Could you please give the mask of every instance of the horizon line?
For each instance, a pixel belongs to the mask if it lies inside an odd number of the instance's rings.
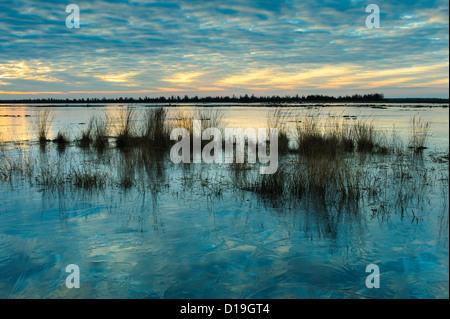
[[[244,103],[259,102],[285,102],[289,99],[291,102],[302,101],[380,101],[410,100],[433,101],[449,101],[449,97],[385,97],[383,93],[366,93],[368,94],[336,95],[313,94],[303,95],[298,94],[294,95],[264,95],[256,96],[253,94],[237,94],[218,96],[206,96],[190,95],[186,94],[182,95],[169,94],[151,97],[147,96],[131,97],[126,96],[110,97],[93,97],[65,98],[61,97],[55,98],[47,97],[37,98],[0,99],[0,103],[23,102],[56,103],[77,103],[81,102],[86,103],[125,102],[129,101],[146,103],[151,102],[177,102],[181,103],[186,102],[240,102]]]

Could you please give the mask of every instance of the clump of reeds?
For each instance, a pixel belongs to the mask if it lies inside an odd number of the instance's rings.
[[[366,153],[370,153],[374,150],[375,146],[375,130],[373,124],[366,121],[358,121],[353,127],[356,144],[358,152]]]
[[[354,124],[353,127],[354,137],[356,141],[356,147],[357,151],[361,153],[384,154],[388,154],[390,150],[382,136],[379,132],[375,130],[373,123],[366,120],[362,120]]]
[[[200,120],[201,122],[200,135],[206,128],[215,128],[219,129],[222,133],[225,125],[225,121],[223,119],[224,114],[221,110],[212,108],[197,108],[193,115],[192,120]],[[210,142],[209,140],[204,140],[200,136],[201,142],[201,148]],[[225,140],[222,140],[222,143],[225,143]]]
[[[270,114],[267,119],[267,125],[269,129],[274,128],[278,129],[278,154],[286,154],[289,150],[289,140],[286,123],[287,119],[293,114],[290,110],[285,110],[278,107],[271,116]]]
[[[194,120],[201,120],[200,135],[206,128],[216,128],[220,130],[224,129],[225,123],[223,117],[224,115],[222,111],[218,109],[208,108],[198,108],[194,113],[190,113],[181,111],[175,114],[172,123],[172,128],[183,128],[187,130],[190,136],[191,147],[192,146],[194,135]],[[202,147],[210,141],[204,140],[200,137]],[[222,142],[225,143],[224,139]]]
[[[57,135],[55,139],[53,139],[53,142],[57,144],[58,150],[61,151],[65,150],[66,146],[70,143],[70,140],[66,132],[62,131],[58,131]]]
[[[296,147],[294,151],[303,156],[295,158],[289,165],[285,165],[282,170],[274,174],[260,177],[256,180],[254,185],[250,188],[260,194],[265,194],[269,195],[286,193],[291,194],[294,199],[304,196],[324,198],[328,196],[332,198],[338,195],[343,199],[359,199],[361,192],[361,183],[362,175],[355,163],[348,160],[344,155],[355,150],[355,140],[360,142],[358,151],[365,151],[362,141],[365,136],[361,133],[368,133],[366,141],[371,143],[370,139],[375,137],[371,130],[371,126],[364,126],[368,131],[360,130],[360,136],[356,133],[356,128],[360,128],[361,124],[355,126],[334,121],[323,126],[319,125],[319,114],[307,115],[302,121],[298,121],[296,125]],[[366,151],[372,151],[376,144],[373,140],[373,148]]]
[[[354,151],[355,147],[354,136],[352,128],[352,127],[353,126],[342,123],[336,122],[330,127],[331,136],[334,136],[334,140],[337,140],[339,149],[343,152],[349,153]]]
[[[48,141],[47,137],[48,133],[51,123],[53,120],[53,114],[52,110],[48,108],[44,108],[37,111],[36,122],[39,144],[44,145]]]
[[[95,121],[95,117],[91,117],[85,129],[81,131],[81,135],[79,139],[77,140],[78,144],[81,148],[89,148],[93,141],[93,133]]]
[[[135,117],[135,109],[127,105],[127,108],[121,111],[119,115],[118,124],[118,133],[116,139],[116,146],[119,148],[123,148],[132,146],[136,140],[136,135],[134,129],[135,129],[134,125]]]
[[[55,139],[53,139],[53,142],[60,144],[66,144],[70,143],[70,140],[66,132],[62,131],[58,131],[57,135]]]
[[[193,133],[193,123],[192,119],[194,117],[189,113],[184,111],[180,111],[176,113],[173,115],[172,126],[174,128],[183,128],[187,130],[192,137]]]
[[[193,117],[194,119],[203,121],[202,122],[202,131],[206,128],[219,128],[219,129],[223,128],[224,124],[223,118],[224,114],[221,110],[212,108],[197,108]]]
[[[302,155],[309,158],[320,157],[326,157],[333,158],[342,151],[340,147],[341,145],[339,138],[340,137],[335,130],[329,131],[323,131],[319,128],[318,121],[318,115],[307,116],[304,120],[297,123],[296,127],[297,151]]]
[[[428,139],[431,134],[430,130],[431,126],[431,122],[424,121],[420,116],[416,115],[411,118],[411,122],[412,126],[409,147],[413,149],[417,153],[419,153],[426,149],[426,143]]]
[[[102,151],[107,147],[109,143],[108,136],[108,117],[103,117],[105,118],[95,118],[94,121],[95,125],[94,126],[92,139],[93,141],[93,145],[98,151]]]
[[[167,148],[170,143],[170,131],[169,127],[167,123],[167,111],[162,107],[155,108],[151,108],[147,110],[144,116],[144,120],[143,131],[142,133],[145,145],[154,148]]]

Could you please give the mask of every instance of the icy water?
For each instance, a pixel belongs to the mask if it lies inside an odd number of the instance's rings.
[[[113,148],[100,153],[82,150],[72,142],[63,152],[50,142],[43,152],[39,147],[33,122],[36,117],[35,106],[0,106],[1,157],[34,164],[36,176],[21,174],[0,181],[0,298],[449,298],[448,168],[449,108],[431,108],[414,105],[374,108],[355,105],[300,108],[291,107],[304,115],[320,113],[322,118],[338,118],[344,121],[369,118],[377,129],[391,136],[393,131],[406,146],[411,129],[411,117],[418,114],[432,125],[427,149],[419,156],[409,154],[406,147],[406,155],[377,155],[365,160],[363,169],[370,187],[377,185],[378,193],[351,201],[304,198],[291,201],[282,196],[269,198],[234,187],[237,173],[224,164],[179,165],[171,162],[168,154],[152,154],[152,161],[143,167],[136,168],[131,157]],[[113,114],[124,107],[119,105],[54,107],[54,118],[49,134],[52,138],[63,128],[74,139],[93,114]],[[114,181],[98,188],[85,189],[62,183],[48,187],[39,182],[39,178],[49,166],[54,174],[70,172],[73,168],[99,170]],[[221,106],[228,127],[266,127],[267,115],[274,111],[273,107]],[[66,265],[77,264],[80,270],[80,288],[66,288]],[[368,288],[366,266],[376,263],[380,271],[380,288]],[[191,111],[193,106],[171,106],[168,116],[180,110]],[[119,183],[131,174],[134,186],[127,187]],[[134,105],[139,109],[145,109],[145,105]],[[288,123],[297,119],[286,117]]]

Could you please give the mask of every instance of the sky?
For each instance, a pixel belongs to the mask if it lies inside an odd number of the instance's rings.
[[[322,94],[335,96],[351,94],[382,93],[387,97],[449,97],[449,1],[348,0],[340,1],[318,0],[235,0],[219,1],[191,0],[148,1],[140,0],[88,1],[76,0],[66,1],[0,0],[0,100],[28,98],[68,98],[170,96],[217,96],[253,94],[257,96]],[[369,4],[377,4],[380,10],[380,28],[367,28],[365,19],[371,14],[364,11]],[[80,28],[67,28],[66,23],[68,4],[76,4],[80,10]]]

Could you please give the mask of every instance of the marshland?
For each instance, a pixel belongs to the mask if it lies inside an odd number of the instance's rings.
[[[68,106],[10,105],[0,107],[0,253],[0,298],[222,298],[448,298],[449,268],[448,192],[449,188],[449,151],[448,106],[398,105],[376,108],[361,104],[331,105],[235,106],[182,104],[178,105],[110,104],[103,106]],[[278,128],[278,170],[273,174],[259,174],[260,163],[172,163],[169,152],[176,141],[170,139],[171,130],[180,127],[192,132],[193,119],[201,120],[204,128]],[[81,289],[66,289],[64,267],[77,263],[81,272]],[[366,288],[366,266],[373,263],[381,268],[381,289]]]

